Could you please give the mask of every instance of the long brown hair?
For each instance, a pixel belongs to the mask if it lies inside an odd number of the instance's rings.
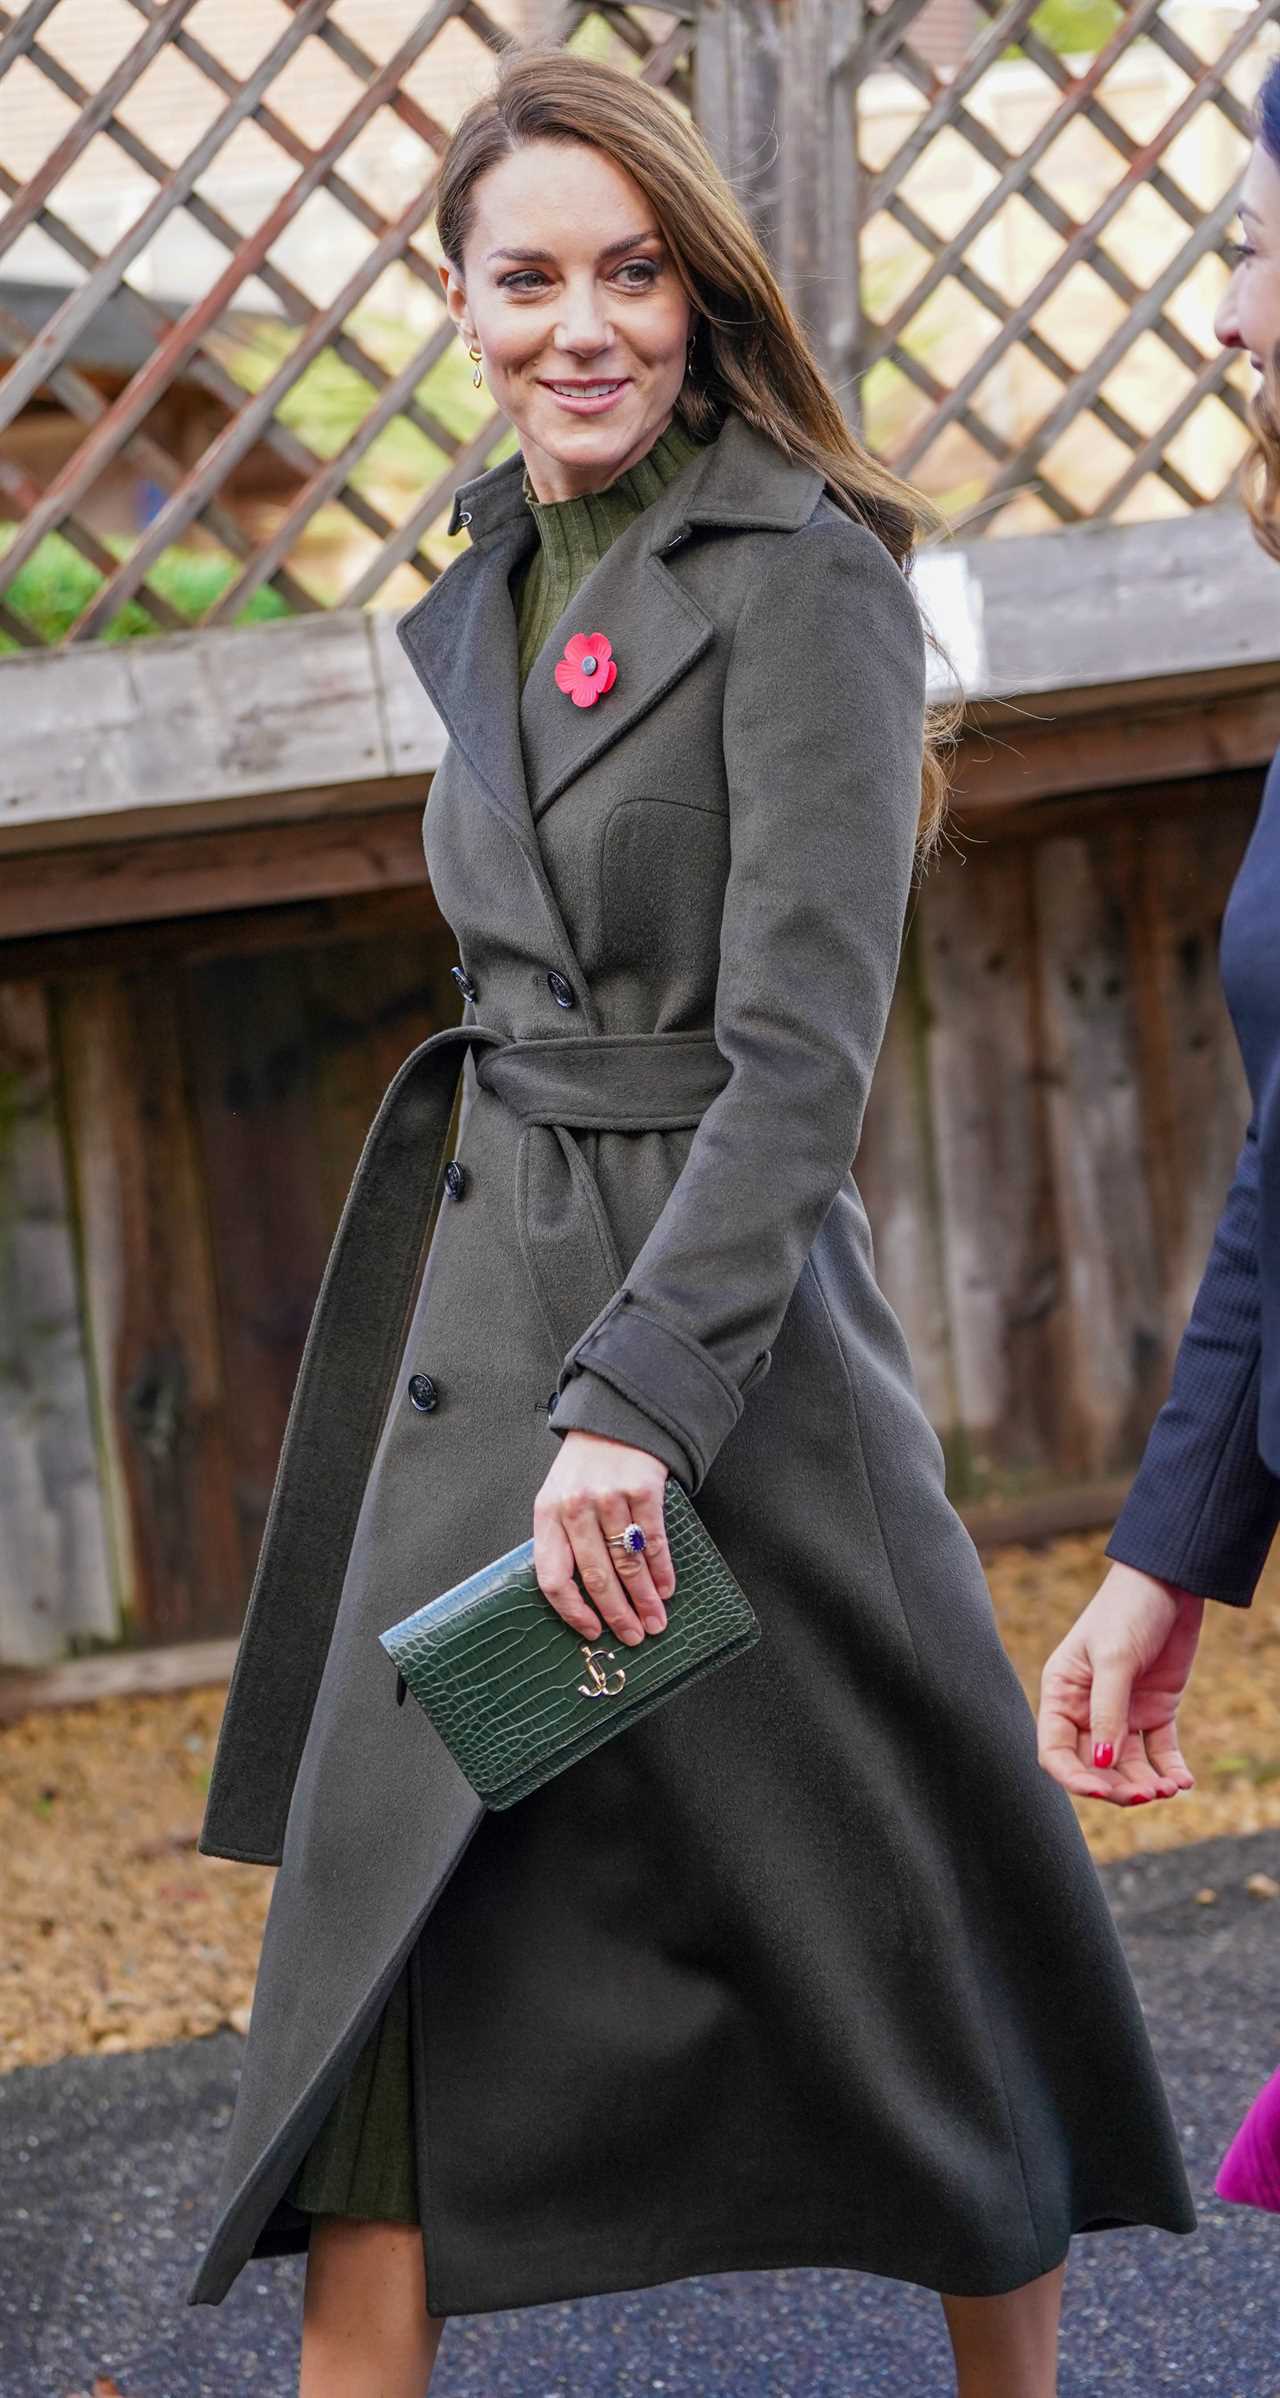
[[[1270,557],[1280,563],[1280,343],[1276,344],[1264,381],[1248,404],[1247,417],[1251,439],[1242,464],[1242,492],[1255,537]]]
[[[660,91],[624,70],[553,47],[514,45],[502,53],[494,86],[467,111],[455,129],[440,168],[436,220],[442,251],[460,276],[476,183],[515,148],[537,140],[582,142],[598,149],[633,178],[652,206],[696,316],[696,339],[675,412],[693,436],[711,437],[731,407],[789,457],[819,470],[835,504],[872,531],[905,570],[923,533],[942,530],[942,520],[924,498],[875,459],[851,431],[738,201],[698,132]],[[962,712],[958,700],[927,709],[918,850],[923,859],[937,844],[947,806],[947,766]]]
[[[1241,465],[1241,487],[1255,537],[1271,558],[1280,561],[1280,341],[1275,342],[1263,378],[1246,411],[1251,440]],[[1254,134],[1280,171],[1280,59],[1273,59],[1264,76],[1254,108]]]

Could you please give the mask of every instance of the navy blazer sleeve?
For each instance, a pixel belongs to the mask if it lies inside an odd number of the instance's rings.
[[[1110,1557],[1196,1594],[1248,1607],[1280,1520],[1280,1481],[1259,1455],[1258,1434],[1262,1347],[1258,1231],[1260,1160],[1256,1120],[1251,1123],[1176,1364],[1171,1393],[1152,1430],[1142,1462],[1106,1552]]]

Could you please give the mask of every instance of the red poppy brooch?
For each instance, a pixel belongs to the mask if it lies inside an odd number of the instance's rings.
[[[560,690],[568,695],[577,707],[588,707],[611,688],[616,678],[617,668],[609,638],[601,632],[587,634],[576,633],[567,641],[562,658],[555,665],[555,680]]]

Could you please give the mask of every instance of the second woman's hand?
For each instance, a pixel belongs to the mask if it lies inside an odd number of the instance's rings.
[[[1047,1661],[1043,1671],[1039,1717],[1039,1756],[1043,1768],[1073,1794],[1125,1806],[1173,1796],[1195,1783],[1179,1746],[1177,1713],[1196,1655],[1205,1599],[1116,1562],[1087,1607]]]
[[[675,1590],[675,1575],[665,1531],[663,1500],[668,1468],[649,1452],[591,1432],[572,1430],[563,1435],[558,1454],[534,1502],[534,1566],[540,1588],[562,1619],[586,1640],[598,1640],[604,1627],[631,1647],[666,1628],[666,1604]],[[618,1535],[634,1522],[644,1535],[644,1551],[634,1556],[608,1545],[608,1535]],[[589,1600],[574,1579],[575,1564]]]

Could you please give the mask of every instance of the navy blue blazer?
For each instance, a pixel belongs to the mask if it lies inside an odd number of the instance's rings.
[[[1251,1090],[1252,1114],[1239,1163],[1177,1359],[1169,1398],[1156,1422],[1106,1554],[1190,1591],[1244,1607],[1250,1603],[1280,1519],[1280,752],[1269,773],[1257,824],[1227,906],[1221,944],[1222,980]]]

